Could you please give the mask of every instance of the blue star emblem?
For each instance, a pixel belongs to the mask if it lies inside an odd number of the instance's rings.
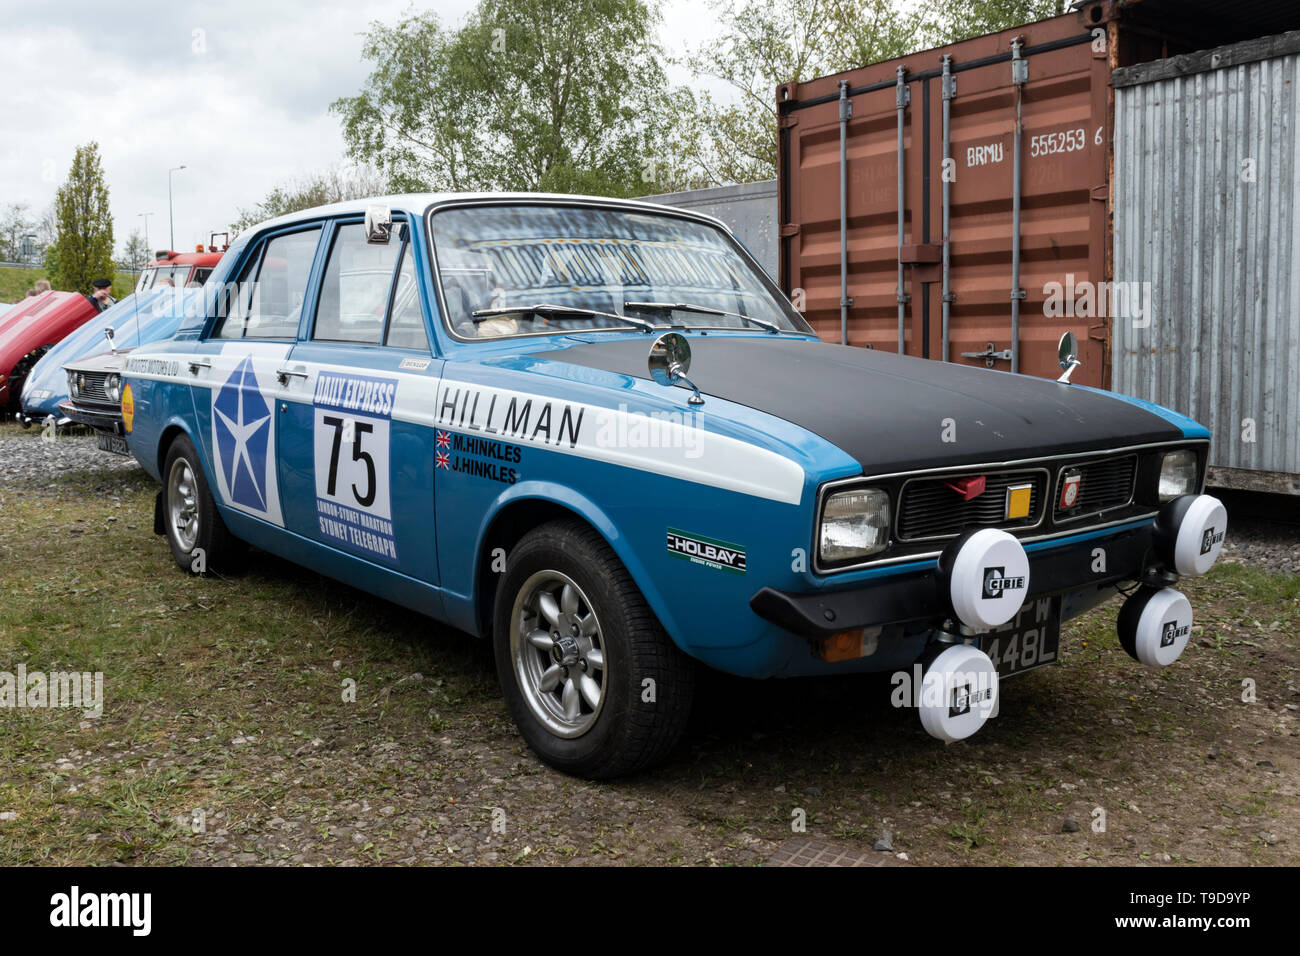
[[[246,357],[234,371],[220,390],[213,407],[217,451],[233,502],[258,511],[267,511],[267,458],[270,435],[270,410],[262,396],[253,370],[251,357]]]

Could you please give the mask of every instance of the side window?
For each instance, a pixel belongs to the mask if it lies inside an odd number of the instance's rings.
[[[393,347],[429,351],[429,346],[414,268],[413,255],[409,242],[403,244],[400,269],[394,289],[388,330],[385,344]]]
[[[296,339],[303,302],[306,296],[308,281],[321,230],[317,228],[278,236],[265,244],[259,256],[251,260],[227,306],[227,314],[214,337],[225,339]]]
[[[390,293],[396,265],[404,244],[397,241],[381,244],[367,243],[362,223],[353,223],[340,226],[335,238],[322,284],[312,338],[318,341],[348,342],[377,345],[382,343]]]

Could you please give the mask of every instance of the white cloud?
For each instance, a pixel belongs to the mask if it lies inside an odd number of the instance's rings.
[[[369,70],[361,60],[362,34],[372,20],[394,23],[411,8],[407,0],[373,0],[365,4],[336,0],[232,0],[220,3],[193,2],[104,4],[101,0],[62,0],[46,3],[0,0],[5,41],[0,63],[0,203],[25,202],[37,213],[50,204],[78,145],[97,139],[108,182],[119,248],[144,223],[139,213],[150,213],[148,229],[152,248],[168,245],[168,169],[183,164],[188,168],[174,175],[175,247],[184,250],[224,229],[239,209],[253,206],[277,184],[340,161],[344,150],[338,120],[327,111],[332,100],[358,91]],[[702,23],[713,24],[712,12],[688,0],[673,0],[665,5],[664,44],[675,54],[700,41]],[[473,6],[473,0],[444,0],[429,6],[447,23],[457,23]]]

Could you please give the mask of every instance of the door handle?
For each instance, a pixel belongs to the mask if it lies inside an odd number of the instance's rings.
[[[276,371],[277,377],[281,385],[287,385],[290,377],[298,377],[306,379],[310,376],[305,370],[299,370],[283,368]]]
[[[201,367],[202,368],[211,369],[211,363],[206,361],[189,361],[188,366],[191,373],[197,375]]]

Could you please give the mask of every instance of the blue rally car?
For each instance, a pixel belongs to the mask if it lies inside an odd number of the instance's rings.
[[[1188,644],[1192,608],[1172,584],[1208,570],[1221,550],[1227,515],[1218,500],[1202,494],[1209,432],[1166,408],[1068,383],[1075,350],[1066,334],[1059,382],[823,344],[724,225],[708,216],[641,203],[561,195],[408,195],[325,207],[273,220],[241,234],[204,289],[205,301],[170,337],[128,356],[121,400],[130,451],[161,484],[154,521],[184,571],[229,568],[246,542],[492,641],[506,704],[531,748],[557,768],[598,779],[633,771],[666,755],[684,729],[698,663],[750,677],[892,671],[897,705],[916,708],[925,730],[947,742],[967,737],[997,711],[1000,680],[1058,659],[1061,622],[1124,589],[1117,629],[1128,653],[1153,668],[1171,664]]]
[[[194,297],[195,291],[159,287],[146,292],[134,292],[90,320],[45,352],[26,377],[21,394],[21,411],[17,420],[26,427],[52,416],[61,424],[66,420],[60,405],[69,399],[68,377],[64,369],[64,364],[111,352],[113,348],[128,349],[173,336],[185,312],[185,296]]]

